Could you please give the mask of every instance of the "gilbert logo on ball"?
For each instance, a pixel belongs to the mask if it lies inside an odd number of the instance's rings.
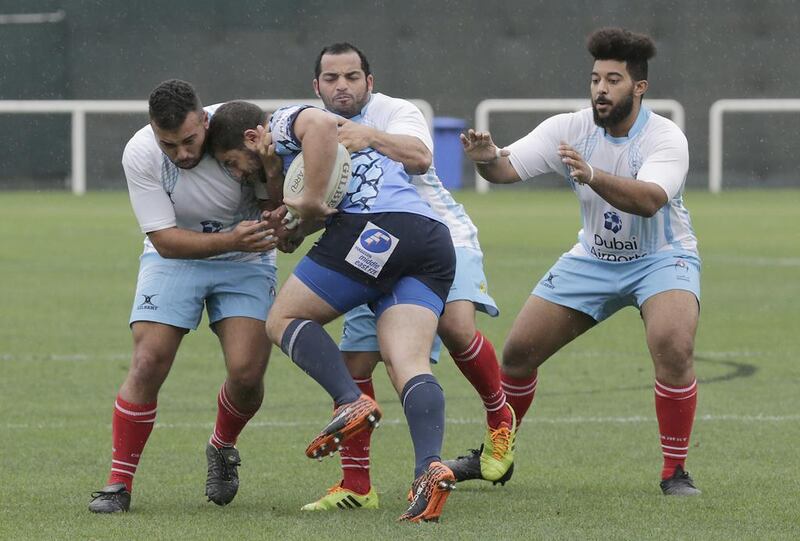
[[[332,208],[336,208],[345,196],[351,175],[351,161],[350,154],[342,144],[338,144],[337,152],[333,168],[327,182],[325,201],[326,205]],[[295,157],[285,175],[283,192],[284,198],[295,198],[301,196],[305,186],[304,159],[302,152]],[[287,205],[287,228],[294,228],[299,222],[299,217],[296,210]]]

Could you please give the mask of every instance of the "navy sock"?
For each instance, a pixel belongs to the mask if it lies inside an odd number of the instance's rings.
[[[287,327],[282,337],[281,348],[290,358],[297,365],[322,386],[333,399],[336,406],[357,400],[362,393],[348,372],[339,349],[321,325],[310,320],[300,319],[294,319]]]
[[[415,453],[415,478],[422,474],[431,462],[441,460],[441,449],[444,435],[445,405],[443,390],[434,376],[430,374],[420,374],[410,379],[403,388],[401,395],[401,399],[411,435]]]

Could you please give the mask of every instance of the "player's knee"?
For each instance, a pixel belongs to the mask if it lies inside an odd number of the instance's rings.
[[[528,377],[539,365],[545,359],[539,359],[537,355],[537,350],[534,346],[520,344],[513,341],[507,341],[504,347],[502,358],[502,369],[505,374],[515,377]]]
[[[287,322],[282,318],[277,315],[270,313],[265,324],[267,335],[270,341],[280,347],[283,333],[286,327]]]
[[[673,377],[679,378],[684,374],[692,370],[693,366],[694,342],[693,337],[689,335],[671,334],[672,335],[658,337],[651,342],[651,352],[655,364],[660,367],[662,372],[667,372]]]
[[[134,352],[132,363],[129,372],[129,380],[138,386],[154,387],[158,388],[165,378],[169,371],[172,359],[149,350],[138,350]]]
[[[451,320],[441,320],[438,327],[437,331],[442,341],[449,351],[456,353],[464,352],[470,345],[477,332],[473,321],[468,319],[468,322]]]

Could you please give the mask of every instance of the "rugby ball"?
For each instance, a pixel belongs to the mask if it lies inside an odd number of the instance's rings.
[[[336,208],[342,200],[346,192],[351,174],[351,161],[350,154],[344,145],[338,144],[337,152],[333,169],[328,180],[325,202],[330,208]],[[283,190],[283,198],[292,198],[300,196],[304,189],[304,159],[302,151],[295,158],[289,167],[285,175]],[[291,230],[300,222],[296,211],[287,205],[286,227]]]

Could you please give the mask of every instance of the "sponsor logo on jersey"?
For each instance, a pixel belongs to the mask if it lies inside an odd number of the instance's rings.
[[[205,220],[200,223],[203,229],[203,233],[217,233],[221,231],[224,225],[221,222],[213,220]]]
[[[623,225],[622,220],[618,213],[612,211],[608,211],[604,213],[604,225],[605,229],[609,230],[615,233],[619,232],[622,228]]]

